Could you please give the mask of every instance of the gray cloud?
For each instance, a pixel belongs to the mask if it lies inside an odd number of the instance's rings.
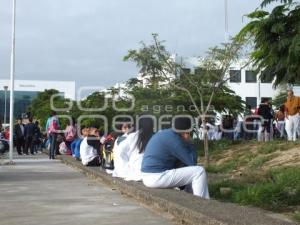
[[[140,40],[150,41],[151,33],[159,33],[161,39],[166,40],[167,48],[173,53],[186,56],[197,56],[202,54],[210,47],[220,44],[224,39],[224,0],[186,0],[100,0],[17,0],[16,65],[16,79],[23,79],[76,80],[77,86],[92,85],[110,86],[117,82],[124,81],[138,73],[134,63],[123,62],[122,59],[129,49],[138,49]],[[11,0],[0,0],[0,78],[9,78],[10,43],[11,21]],[[229,31],[232,36],[247,22],[242,22],[242,16],[254,10],[259,4],[261,0],[229,0]]]

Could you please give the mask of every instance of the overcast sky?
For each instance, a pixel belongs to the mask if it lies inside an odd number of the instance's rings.
[[[152,33],[158,33],[161,39],[166,41],[167,49],[172,53],[176,53],[182,56],[200,56],[210,47],[217,45],[224,41],[224,0],[17,0],[16,53],[16,79],[61,80],[75,80],[77,88],[85,85],[92,86],[96,85],[109,87],[116,83],[125,81],[129,78],[136,76],[138,70],[133,63],[123,62],[123,57],[129,49],[137,49],[141,40],[149,43]],[[10,63],[12,0],[0,0],[0,79],[9,79]],[[252,11],[259,6],[261,0],[228,0],[229,14],[229,35],[235,35],[246,22],[244,15]]]

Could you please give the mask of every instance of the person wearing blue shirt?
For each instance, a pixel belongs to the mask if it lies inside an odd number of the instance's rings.
[[[157,133],[151,138],[146,147],[142,163],[141,172],[142,170],[142,177],[144,185],[151,188],[172,188],[185,186],[185,190],[203,198],[209,199],[209,195],[207,181],[206,173],[204,168],[200,166],[197,166],[197,160],[196,151],[190,140],[191,119],[187,117],[176,117],[174,124],[174,129],[169,129],[163,130]]]

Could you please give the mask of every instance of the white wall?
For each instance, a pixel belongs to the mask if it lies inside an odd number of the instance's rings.
[[[75,81],[52,81],[32,80],[15,80],[14,90],[19,91],[43,91],[46,89],[55,89],[59,91],[64,93],[66,98],[71,98],[69,99],[75,100],[75,95],[76,97],[75,90]],[[0,88],[3,89],[3,86],[8,86],[8,90],[10,90],[10,80],[0,80]]]

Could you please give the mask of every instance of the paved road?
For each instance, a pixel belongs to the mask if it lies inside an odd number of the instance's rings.
[[[49,161],[45,155],[39,155],[35,156],[22,156],[15,159],[16,164],[12,166],[8,165],[0,165],[0,225],[64,225],[104,225],[108,224],[121,225],[159,225],[163,224],[170,225],[171,222],[144,208],[132,200],[126,198],[116,191],[91,179],[86,177],[74,169],[67,166],[56,160]]]

